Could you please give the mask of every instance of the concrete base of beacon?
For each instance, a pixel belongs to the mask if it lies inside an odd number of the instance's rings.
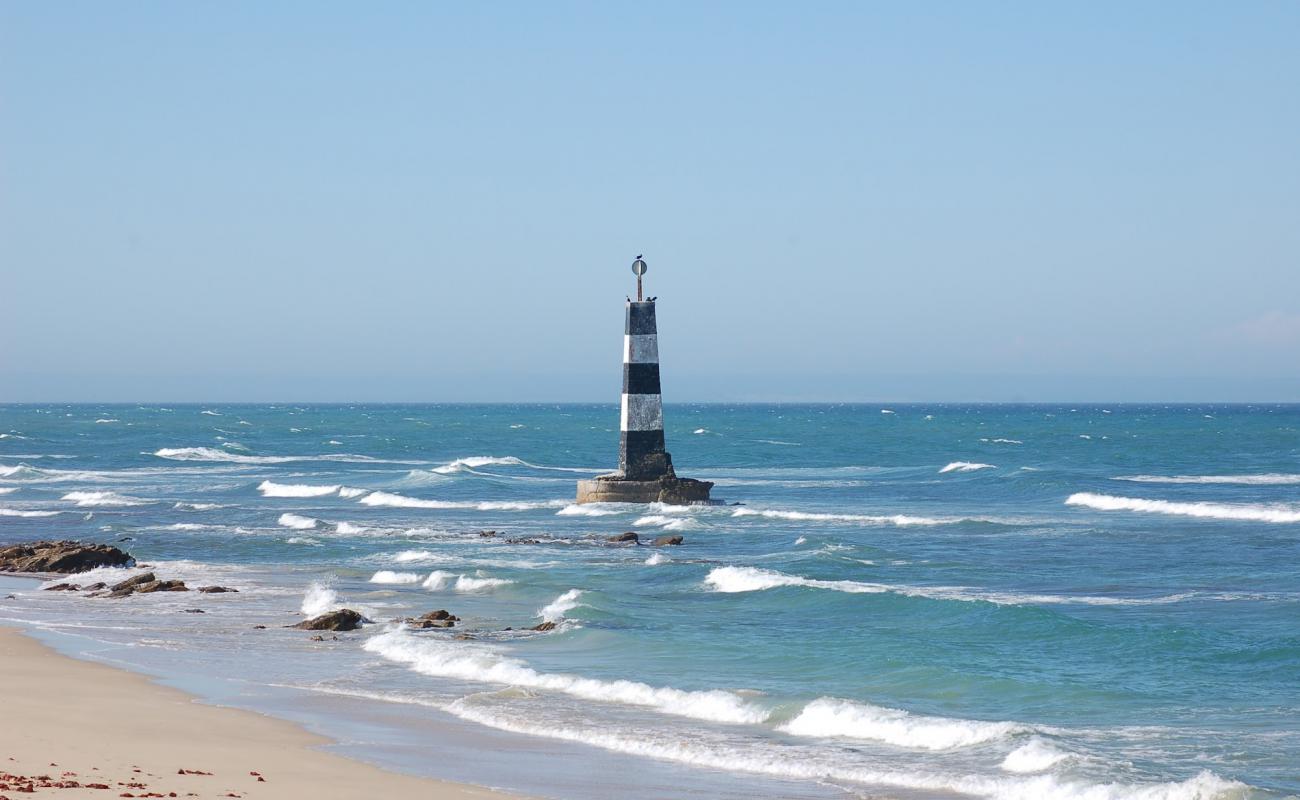
[[[671,477],[665,477],[655,480],[628,480],[616,475],[603,475],[593,479],[581,480],[577,482],[577,504],[603,502],[651,503],[656,502],[673,505],[716,504],[710,498],[710,492],[714,484],[708,481]]]

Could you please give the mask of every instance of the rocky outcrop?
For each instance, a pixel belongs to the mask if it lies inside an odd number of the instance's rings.
[[[679,535],[664,535],[655,539],[653,543],[654,546],[676,546],[682,544],[684,540],[683,536]]]
[[[237,589],[219,586],[206,586],[204,587],[200,587],[196,590],[201,593],[238,593]]]
[[[71,583],[59,583],[44,588],[45,591],[79,591],[82,587]]]
[[[626,543],[639,544],[639,536],[634,532],[626,532],[618,535],[607,537],[606,541],[613,543]]]
[[[0,571],[10,572],[59,573],[69,574],[82,572],[101,567],[129,567],[135,565],[135,560],[128,554],[113,546],[101,544],[88,544],[67,540],[61,541],[41,541],[0,547]]]
[[[530,628],[531,631],[546,632],[555,630],[557,626],[557,623],[550,621],[546,621]]]
[[[405,619],[405,622],[416,628],[426,629],[437,628],[451,628],[461,619],[445,610],[437,610],[429,612],[418,617]]]
[[[144,594],[158,592],[168,592],[189,591],[188,587],[181,580],[158,580],[152,571],[131,578],[109,587],[108,597],[118,599],[139,593]]]
[[[305,630],[353,631],[363,624],[370,624],[371,621],[352,609],[338,609],[288,627]]]

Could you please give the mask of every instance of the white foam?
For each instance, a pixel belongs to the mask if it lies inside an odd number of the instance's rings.
[[[952,462],[939,470],[940,474],[952,472],[968,472],[986,469],[996,468],[995,465],[972,462],[965,462],[959,461],[957,462]]]
[[[902,596],[965,602],[985,602],[1000,605],[1041,605],[1045,604],[1115,606],[1161,605],[1195,599],[1222,601],[1261,599],[1259,594],[1221,593],[1186,593],[1146,598],[1058,595],[1006,592],[967,587],[937,586],[916,586],[874,583],[846,580],[828,580],[814,579],[753,567],[724,566],[715,568],[705,577],[705,585],[713,591],[724,593],[742,593],[786,587],[804,587],[853,594],[874,594],[889,593]],[[1292,595],[1275,595],[1274,599],[1290,599]]]
[[[1016,773],[1027,773],[1042,772],[1071,757],[1070,754],[1058,750],[1045,740],[1038,737],[1034,737],[1008,754],[1000,765],[1001,770]]]
[[[1169,476],[1147,475],[1122,476],[1115,479],[1134,482],[1178,484],[1229,484],[1252,485],[1287,485],[1300,484],[1300,474],[1265,473],[1265,474],[1231,475],[1181,475]]]
[[[1202,502],[1178,502],[1114,496],[1090,493],[1076,493],[1067,498],[1066,505],[1082,506],[1105,511],[1129,511],[1226,520],[1253,521],[1275,523],[1291,523],[1300,522],[1300,509],[1292,505],[1270,504],[1233,504]]]
[[[101,418],[95,420],[95,424],[109,424],[118,423],[121,421],[119,419],[109,418]]]
[[[257,488],[266,497],[289,497],[294,498],[321,497],[338,493],[342,487],[338,485],[329,485],[325,486],[302,484],[279,484],[265,479]]]
[[[314,617],[339,608],[342,604],[336,592],[331,588],[319,582],[313,582],[309,586],[304,595],[300,611],[309,617]]]
[[[370,583],[399,585],[419,583],[422,577],[416,573],[382,570],[374,573],[369,580]]]
[[[588,700],[648,707],[664,713],[723,723],[759,723],[768,717],[767,710],[745,700],[735,693],[720,690],[688,691],[667,687],[656,687],[629,680],[602,680],[561,673],[544,673],[535,670],[519,659],[507,656],[491,646],[476,643],[439,641],[428,637],[418,637],[397,628],[368,639],[363,646],[366,650],[407,666],[421,674],[558,692]]]
[[[457,459],[445,465],[434,468],[430,471],[437,474],[453,474],[464,470],[493,465],[530,466],[518,458],[511,456],[504,457],[482,456],[475,456]]]
[[[435,591],[476,592],[494,589],[499,586],[510,584],[511,580],[486,577],[481,575],[475,576],[461,575],[436,569],[423,581],[422,585],[426,590]]]
[[[78,507],[114,507],[135,506],[147,504],[152,501],[120,495],[106,491],[75,491],[64,494],[62,499],[74,501]]]
[[[297,515],[290,513],[283,513],[277,520],[278,524],[284,527],[300,530],[314,529],[320,522],[314,518]]]
[[[215,510],[223,507],[222,505],[214,503],[200,503],[178,502],[173,505],[174,509],[179,510],[198,511]]]
[[[1226,780],[1206,770],[1182,782],[1135,784],[1098,784],[1046,775],[985,777],[977,775],[950,775],[931,769],[902,772],[848,764],[840,753],[828,754],[806,748],[755,742],[718,742],[677,735],[664,736],[641,730],[626,731],[608,726],[582,728],[547,720],[538,724],[511,710],[501,714],[472,703],[472,698],[461,698],[445,706],[446,711],[464,719],[505,731],[585,744],[624,754],[667,760],[705,768],[824,783],[829,780],[879,786],[883,785],[947,796],[955,793],[994,800],[1243,800],[1251,790],[1243,783]]]
[[[802,545],[807,542],[807,538],[804,536],[799,536],[793,543],[794,546]]]
[[[204,410],[200,412],[202,415],[219,416],[224,416],[220,413],[215,411],[209,410]]]
[[[412,498],[392,493],[375,491],[361,498],[358,502],[367,506],[406,508],[437,509],[465,509],[485,511],[522,511],[564,506],[567,501],[543,501],[539,502],[517,501],[452,501]]]
[[[704,428],[694,429],[693,434],[698,435],[703,435],[709,432],[707,429]]]
[[[660,552],[655,552],[646,559],[644,563],[651,566],[664,564],[671,560],[667,556]]]
[[[611,504],[591,503],[593,504],[567,504],[555,513],[558,515],[565,516],[606,516],[618,514],[627,511],[627,507],[621,507]]]
[[[346,499],[353,499],[367,494],[368,490],[365,489],[343,486],[339,488],[339,496]]]
[[[633,522],[633,526],[659,526],[666,530],[683,530],[698,527],[698,523],[692,519],[684,517],[674,517],[662,515],[649,515],[641,517]]]
[[[0,487],[0,495],[5,494],[9,494],[17,491],[18,487]]]
[[[295,536],[286,540],[286,543],[290,544],[309,545],[318,546],[322,544],[319,540],[309,537],[299,537]]]
[[[906,711],[844,700],[823,697],[808,703],[796,717],[780,726],[780,730],[800,736],[853,738],[878,741],[901,747],[928,750],[945,750],[990,742],[1031,730],[1018,722],[993,722],[915,715]]]
[[[583,592],[575,588],[565,592],[537,611],[537,616],[541,617],[545,622],[562,622],[565,618],[565,614],[580,605],[579,600]]]
[[[934,525],[945,524],[957,521],[907,515],[879,515],[845,514],[791,511],[767,509],[754,509],[742,507],[732,512],[732,517],[757,516],[794,521],[811,521],[846,522],[868,524],[889,524],[902,526],[913,525]]]
[[[0,516],[27,518],[35,518],[48,517],[58,515],[61,511],[47,510],[28,510],[22,509],[0,508]]]
[[[274,464],[301,461],[370,462],[376,462],[380,460],[368,456],[351,454],[336,454],[285,456],[259,456],[228,452],[224,450],[207,447],[187,447],[183,448],[162,448],[152,454],[163,459],[186,461],[210,461],[246,464]],[[392,461],[387,460],[383,463],[420,463],[408,461]]]
[[[354,535],[364,533],[367,528],[343,521],[335,523],[335,529],[337,533],[345,535]]]
[[[1024,441],[1006,438],[981,438],[979,441],[989,443],[999,443],[1021,445]]]

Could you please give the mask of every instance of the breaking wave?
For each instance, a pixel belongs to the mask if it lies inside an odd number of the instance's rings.
[[[1295,506],[1272,504],[1233,504],[1206,502],[1180,502],[1123,497],[1089,493],[1077,493],[1068,497],[1064,504],[1085,507],[1106,511],[1129,511],[1213,519],[1251,521],[1275,523],[1291,523],[1300,522],[1300,509]]]
[[[894,771],[864,764],[847,764],[840,753],[829,755],[803,747],[762,743],[697,741],[677,735],[659,735],[650,731],[557,724],[549,720],[537,724],[512,710],[497,712],[474,704],[471,698],[460,698],[444,707],[447,711],[463,719],[510,732],[579,743],[629,755],[661,759],[705,768],[819,782],[832,781],[887,786],[948,795],[954,793],[999,800],[1244,800],[1250,790],[1244,783],[1226,780],[1207,770],[1181,782],[1138,784],[1101,784],[1047,775],[1027,777],[1007,776],[950,775],[930,769],[916,772]]]
[[[299,498],[316,497],[321,497],[338,493],[342,487],[338,485],[323,486],[302,484],[281,484],[266,480],[256,488],[266,497]]]
[[[423,588],[432,591],[443,591],[450,590],[458,592],[474,592],[490,590],[500,586],[514,583],[510,580],[479,576],[460,575],[440,570],[434,570],[422,583]]]
[[[902,526],[911,525],[935,525],[946,524],[959,521],[907,515],[873,515],[826,513],[742,508],[732,511],[732,517],[759,516],[794,521],[812,521],[845,522],[868,524],[889,524]]]
[[[1268,473],[1264,474],[1238,475],[1182,475],[1168,476],[1146,475],[1121,476],[1114,479],[1118,480],[1146,483],[1184,484],[1229,484],[1252,485],[1289,485],[1300,484],[1300,474],[1289,474]]]
[[[399,585],[419,583],[421,579],[419,574],[407,572],[399,572],[386,570],[382,570],[374,573],[369,580],[370,583]]]
[[[153,501],[119,495],[106,491],[75,491],[64,494],[62,499],[74,501],[78,507],[119,507],[144,505]]]
[[[246,464],[276,464],[300,461],[355,462],[369,462],[411,464],[424,462],[389,460],[354,454],[324,454],[314,455],[268,456],[247,455],[209,447],[186,447],[184,448],[163,448],[156,451],[152,455],[165,459],[183,461],[210,461]]]
[[[486,466],[519,466],[537,470],[546,470],[579,473],[598,473],[600,469],[547,466],[535,464],[523,460],[513,456],[472,456],[457,459],[444,465],[431,469],[430,472],[442,475],[454,474],[458,472],[467,471]]]
[[[667,687],[656,687],[630,680],[602,680],[561,673],[544,673],[533,669],[524,661],[506,655],[488,645],[458,642],[454,644],[394,629],[367,639],[363,648],[425,675],[554,691],[589,700],[647,707],[669,714],[723,723],[759,723],[768,717],[768,710],[747,701],[735,693],[720,690],[688,691]]]
[[[0,516],[27,518],[37,518],[54,516],[63,512],[51,510],[28,510],[5,508],[0,508]]]
[[[666,530],[685,530],[698,527],[699,523],[695,520],[688,517],[675,517],[664,515],[648,515],[639,518],[633,522],[633,526],[659,526]]]
[[[778,728],[794,735],[814,737],[835,737],[874,740],[902,747],[927,750],[945,750],[990,742],[1033,730],[1027,726],[1013,722],[991,722],[915,715],[901,710],[831,698],[819,698],[807,704],[798,715]]]
[[[312,582],[306,591],[300,608],[301,612],[310,617],[314,617],[341,607],[341,602],[336,592],[331,588],[319,582]]]
[[[564,621],[566,613],[572,610],[580,605],[579,600],[583,592],[577,589],[570,589],[559,596],[551,602],[537,611],[537,615],[545,621],[558,623]]]
[[[299,530],[306,530],[316,528],[320,521],[310,517],[287,513],[283,513],[277,520],[278,524],[284,527]]]
[[[1041,738],[1034,737],[1008,754],[1000,765],[1001,770],[1016,773],[1025,773],[1042,772],[1071,757],[1070,754],[1060,751]]]
[[[568,501],[452,501],[412,498],[392,493],[376,491],[363,497],[358,501],[365,505],[381,507],[437,509],[468,509],[486,511],[523,511],[564,506]]]
[[[986,469],[996,468],[995,465],[971,462],[959,462],[952,462],[939,470],[940,474],[952,472],[968,472]]]

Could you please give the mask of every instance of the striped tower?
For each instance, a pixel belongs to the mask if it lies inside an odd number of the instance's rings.
[[[666,449],[660,379],[655,298],[643,299],[642,277],[648,268],[639,255],[632,269],[637,276],[637,300],[627,300],[623,354],[623,387],[621,399],[619,461],[618,472],[578,481],[577,498],[578,503],[601,502],[656,502],[676,504],[710,503],[711,482],[679,478],[675,474],[671,457]]]
[[[624,343],[619,462],[619,474],[629,480],[652,480],[674,476],[670,455],[666,451],[664,436],[655,303],[651,301],[631,301],[627,302]]]

